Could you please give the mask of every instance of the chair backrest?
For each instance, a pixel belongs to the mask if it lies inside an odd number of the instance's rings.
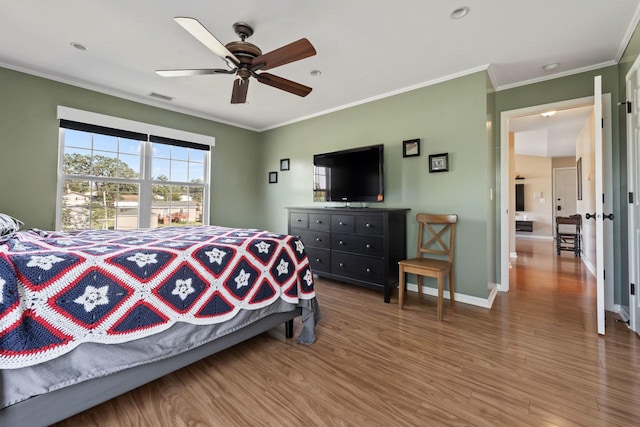
[[[570,227],[570,233],[580,234],[581,230],[581,223],[582,217],[579,213],[568,217],[556,217],[556,230],[558,233],[562,231],[569,232],[568,227]],[[564,226],[562,229],[559,227]]]
[[[449,262],[453,263],[455,228],[458,220],[458,216],[454,214],[434,214],[420,213],[415,216],[419,225],[418,238],[418,244],[417,257],[421,257],[425,254],[429,254],[445,256]]]

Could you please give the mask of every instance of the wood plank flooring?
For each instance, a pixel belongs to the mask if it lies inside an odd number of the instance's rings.
[[[614,313],[607,313],[605,338],[596,334],[595,282],[577,258],[568,252],[556,257],[552,241],[518,240],[516,265],[511,269],[511,292],[498,295],[492,311],[460,303],[451,309],[445,302],[443,322],[436,322],[436,298],[427,297],[421,302],[409,291],[404,311],[399,311],[396,298],[384,305],[381,293],[328,280],[317,280],[316,287],[323,317],[317,328],[317,343],[307,346],[284,340],[280,334],[267,333],[64,421],[59,426],[466,426],[640,426],[640,337],[630,332]],[[302,325],[295,323],[296,336]]]

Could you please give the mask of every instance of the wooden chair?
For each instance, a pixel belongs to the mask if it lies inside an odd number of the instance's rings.
[[[557,255],[560,255],[561,251],[573,251],[575,257],[581,257],[581,220],[582,218],[580,214],[576,214],[568,217],[556,217],[556,245]]]
[[[454,291],[454,245],[455,229],[458,219],[458,215],[442,215],[419,213],[416,217],[419,226],[417,254],[415,258],[399,261],[399,307],[403,309],[405,288],[405,273],[417,274],[418,280],[418,291],[419,297],[422,301],[423,276],[437,278],[438,286],[437,314],[438,320],[442,320],[444,286],[445,276],[449,274],[450,305],[455,306]],[[424,255],[435,255],[439,257],[424,257]]]

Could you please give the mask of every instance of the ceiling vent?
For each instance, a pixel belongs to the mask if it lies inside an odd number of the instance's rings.
[[[175,98],[173,97],[172,97],[164,95],[154,92],[151,92],[147,95],[149,96],[160,100],[167,101],[171,101]]]

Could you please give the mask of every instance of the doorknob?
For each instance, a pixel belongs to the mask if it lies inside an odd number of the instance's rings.
[[[614,218],[614,214],[612,213],[608,214],[607,216],[607,214],[603,214],[603,220],[606,219],[613,220]]]
[[[586,213],[585,216],[586,219],[595,219],[596,217],[595,212],[594,214]]]

